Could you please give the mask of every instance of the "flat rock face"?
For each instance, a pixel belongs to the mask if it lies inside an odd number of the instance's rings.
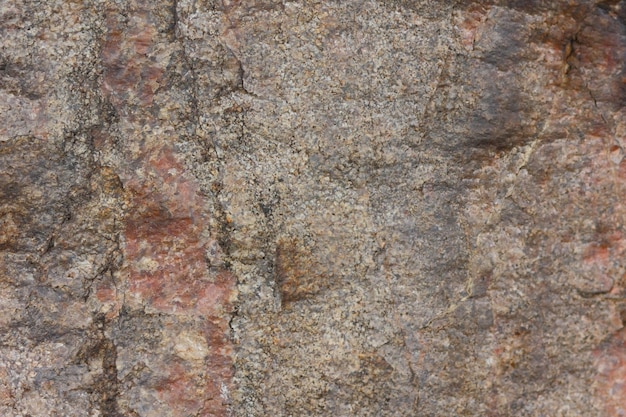
[[[626,1],[312,1],[308,2],[179,0],[0,0],[0,416],[46,416],[626,416],[626,158]]]

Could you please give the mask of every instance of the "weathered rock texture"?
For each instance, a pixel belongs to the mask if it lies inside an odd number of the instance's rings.
[[[626,1],[563,0],[559,1],[330,1],[282,2],[267,0],[0,0],[0,416],[615,416],[626,415],[626,158]]]

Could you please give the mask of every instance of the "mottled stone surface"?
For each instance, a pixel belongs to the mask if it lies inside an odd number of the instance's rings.
[[[270,0],[0,0],[0,416],[67,416],[626,416],[626,158],[626,0],[336,1],[281,2]]]

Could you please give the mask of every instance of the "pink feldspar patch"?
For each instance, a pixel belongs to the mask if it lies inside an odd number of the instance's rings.
[[[132,10],[123,12],[109,11],[106,21],[108,30],[102,53],[104,72],[102,89],[105,96],[119,109],[120,125],[124,127],[126,143],[118,174],[123,180],[128,202],[124,233],[124,283],[129,295],[147,310],[174,317],[198,335],[191,344],[179,346],[178,356],[159,346],[159,363],[152,363],[154,379],[144,388],[153,390],[172,416],[195,415],[224,416],[228,414],[226,393],[229,389],[232,377],[231,345],[228,337],[230,306],[236,280],[230,272],[209,270],[205,257],[206,248],[215,244],[210,236],[207,210],[196,182],[184,175],[184,169],[171,145],[177,139],[162,133],[146,133],[146,126],[158,130],[159,122],[154,115],[154,95],[166,72],[150,55],[159,36],[149,2],[141,2]],[[108,303],[113,296],[112,288],[98,288],[98,300]],[[138,351],[129,360],[140,362],[142,353]],[[201,346],[194,351],[198,337]]]

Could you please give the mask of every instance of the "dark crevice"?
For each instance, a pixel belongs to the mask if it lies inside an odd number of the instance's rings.
[[[230,270],[232,265],[232,257],[233,247],[231,236],[233,230],[232,223],[229,219],[225,209],[220,201],[220,197],[223,186],[220,182],[215,182],[212,187],[213,189],[215,201],[214,205],[215,207],[215,216],[218,225],[218,229],[216,232],[216,238],[220,247],[224,254],[224,260],[223,267]]]
[[[561,75],[563,82],[567,82],[568,79],[572,70],[572,69],[576,69],[576,58],[578,50],[577,51],[579,42],[578,39],[581,30],[579,27],[576,32],[569,36],[566,41],[563,52],[563,62],[561,71]]]
[[[601,111],[599,107],[596,99],[591,89],[588,85],[585,85],[586,88],[590,97],[593,102],[595,108],[598,112],[604,124],[608,125],[608,123],[604,115]]]
[[[197,129],[200,125],[200,117],[198,99],[197,95],[198,87],[197,76],[194,65],[191,58],[188,55],[184,40],[180,33],[179,25],[178,6],[178,0],[174,0],[172,5],[173,23],[173,27],[172,31],[175,41],[179,43],[180,50],[184,66],[188,72],[184,76],[184,78],[188,74],[191,80],[190,81],[189,97],[193,122]]]
[[[577,288],[576,289],[576,290],[579,296],[586,299],[593,298],[595,297],[604,295],[611,292],[610,291],[614,288],[611,288],[607,290],[584,290]]]
[[[119,394],[119,383],[117,375],[118,375],[116,366],[117,354],[117,350],[115,344],[109,339],[104,338],[103,341],[103,360],[102,364],[103,368],[103,387],[101,401],[101,411],[104,417],[120,417],[122,416],[118,409],[118,405],[117,401]]]
[[[77,353],[76,358],[79,363],[89,364],[95,361],[101,361],[102,372],[86,390],[92,395],[92,403],[98,407],[103,417],[123,417],[123,414],[119,411],[118,399],[120,392],[120,382],[118,378],[118,372],[116,364],[117,358],[117,348],[114,342],[107,335],[106,329],[108,324],[104,314],[99,313],[94,316],[92,325],[89,331],[87,340]]]
[[[178,37],[176,33],[178,27],[179,21],[178,10],[178,0],[173,0],[171,6],[170,4],[171,14],[171,22],[168,28],[167,29],[167,33],[168,33],[175,39],[179,38]]]
[[[238,319],[239,315],[239,306],[235,305],[231,311],[228,323],[231,335],[231,338],[235,335],[236,331],[234,327],[233,326],[234,321]]]

